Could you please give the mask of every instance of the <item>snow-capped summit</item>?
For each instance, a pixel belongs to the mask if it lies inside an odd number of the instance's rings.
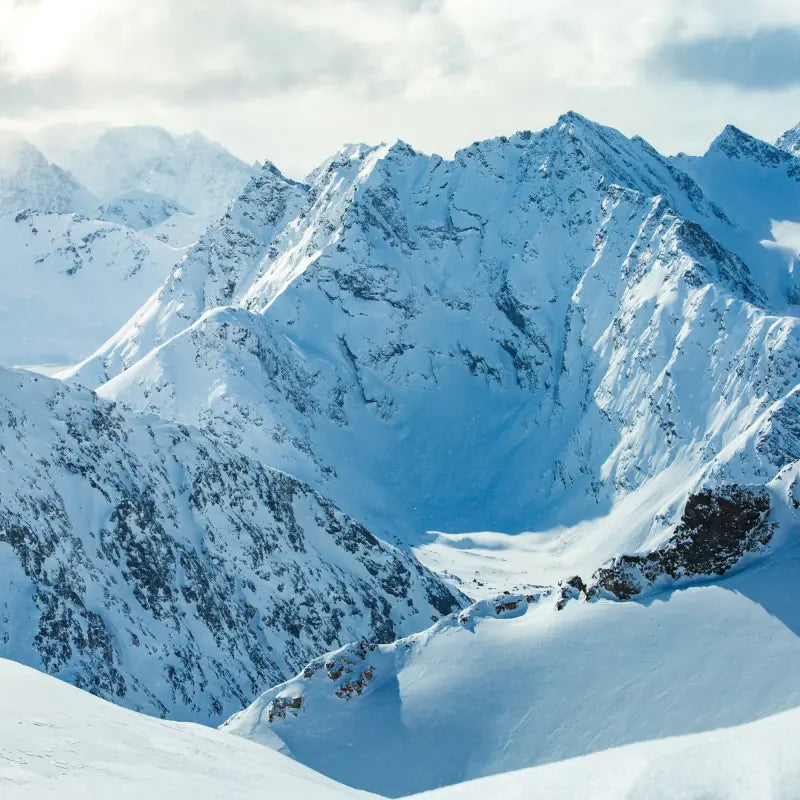
[[[0,136],[0,213],[15,213],[27,210],[61,213],[88,211],[96,202],[91,193],[70,174],[57,165],[50,163],[41,151],[30,142],[14,134],[3,132]]]
[[[796,156],[800,155],[800,123],[788,130],[777,139],[776,146]]]
[[[200,214],[219,214],[239,192],[253,173],[253,167],[241,161],[219,145],[197,132],[183,135],[173,135],[162,128],[154,126],[108,127],[95,137],[87,137],[71,148],[58,146],[58,137],[54,135],[45,138],[54,153],[58,154],[61,163],[68,168],[104,202],[110,202],[134,192],[149,192]]]
[[[261,460],[323,487],[345,509],[383,534],[418,543],[424,530],[554,531],[548,546],[572,558],[595,562],[658,541],[690,491],[708,480],[771,478],[800,442],[771,433],[795,402],[792,363],[800,348],[796,318],[775,316],[767,279],[734,249],[749,239],[688,173],[645,143],[571,114],[548,129],[475,143],[448,160],[417,152],[403,143],[375,147],[349,146],[312,173],[310,186],[292,184],[273,173],[251,186],[135,318],[77,371],[77,380],[142,410],[201,425]],[[565,548],[556,527],[575,528]],[[578,535],[590,522],[597,535]]]
[[[791,163],[786,149],[781,149],[780,145],[774,146],[751,135],[734,126],[729,124],[723,130],[713,141],[709,147],[708,154],[721,153],[733,159],[746,158],[756,161],[765,166],[772,166],[784,163]],[[797,169],[800,174],[800,168]]]

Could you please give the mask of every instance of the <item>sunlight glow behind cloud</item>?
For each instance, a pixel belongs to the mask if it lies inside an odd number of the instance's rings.
[[[797,120],[785,114],[793,105],[800,119],[800,79],[752,80],[738,59],[735,70],[701,48],[706,39],[741,47],[769,30],[789,40],[800,32],[800,5],[794,0],[741,0],[734,7],[726,0],[654,0],[646,5],[634,0],[550,0],[488,4],[483,0],[225,0],[167,0],[158,4],[139,0],[0,0],[0,124],[17,127],[84,119],[160,123],[176,129],[201,128],[250,158],[270,156],[296,170],[305,169],[345,139],[406,138],[419,147],[446,151],[478,137],[545,125],[569,107],[630,132],[640,132],[664,149],[690,149],[706,143],[727,120],[772,137]],[[699,52],[709,63],[696,64]]]

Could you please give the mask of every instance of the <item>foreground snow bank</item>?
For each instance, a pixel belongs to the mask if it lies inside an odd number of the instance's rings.
[[[338,800],[370,796],[342,786],[279,754],[241,739],[195,724],[160,721],[116,706],[51,677],[11,661],[0,659],[0,795],[6,800],[46,798],[69,800],[90,796],[139,799],[144,797],[201,800],[224,797],[228,800],[267,796],[272,800]]]
[[[800,795],[800,707],[749,724],[703,733],[638,743],[548,765],[468,782],[415,796],[420,800],[483,800],[490,798],[517,800],[545,797],[549,800],[569,800],[583,796],[638,800],[755,800],[790,800]]]

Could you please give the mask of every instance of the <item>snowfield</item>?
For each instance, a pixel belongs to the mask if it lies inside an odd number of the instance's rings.
[[[6,800],[83,800],[88,796],[127,799],[209,800],[266,797],[276,800],[323,800],[368,799],[369,795],[338,785],[287,757],[200,725],[162,721],[123,709],[34,670],[0,658],[0,795]]]
[[[414,796],[416,800],[486,800],[491,797],[506,800],[571,800],[584,796],[611,798],[615,800],[793,800],[800,795],[800,762],[797,757],[800,747],[800,709],[794,709],[752,723],[703,733],[643,742],[527,770],[512,772]]]
[[[364,800],[378,797],[336,783],[275,751],[213,729],[190,723],[166,722],[123,709],[22,665],[0,658],[0,792],[5,800],[81,800],[88,796],[182,800],[267,797],[273,800]],[[584,794],[625,800],[794,800],[800,792],[800,709],[793,709],[749,724],[697,734],[637,743],[584,757],[461,784],[415,796],[421,800],[538,800],[571,800]],[[401,768],[413,772],[413,763]]]

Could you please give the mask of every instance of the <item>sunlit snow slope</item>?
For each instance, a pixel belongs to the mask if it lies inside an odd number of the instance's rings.
[[[570,800],[587,795],[618,800],[793,800],[800,795],[800,709],[793,709],[752,723],[703,733],[643,742],[553,764],[478,780],[415,796],[416,800],[486,800],[491,797],[506,800]]]

